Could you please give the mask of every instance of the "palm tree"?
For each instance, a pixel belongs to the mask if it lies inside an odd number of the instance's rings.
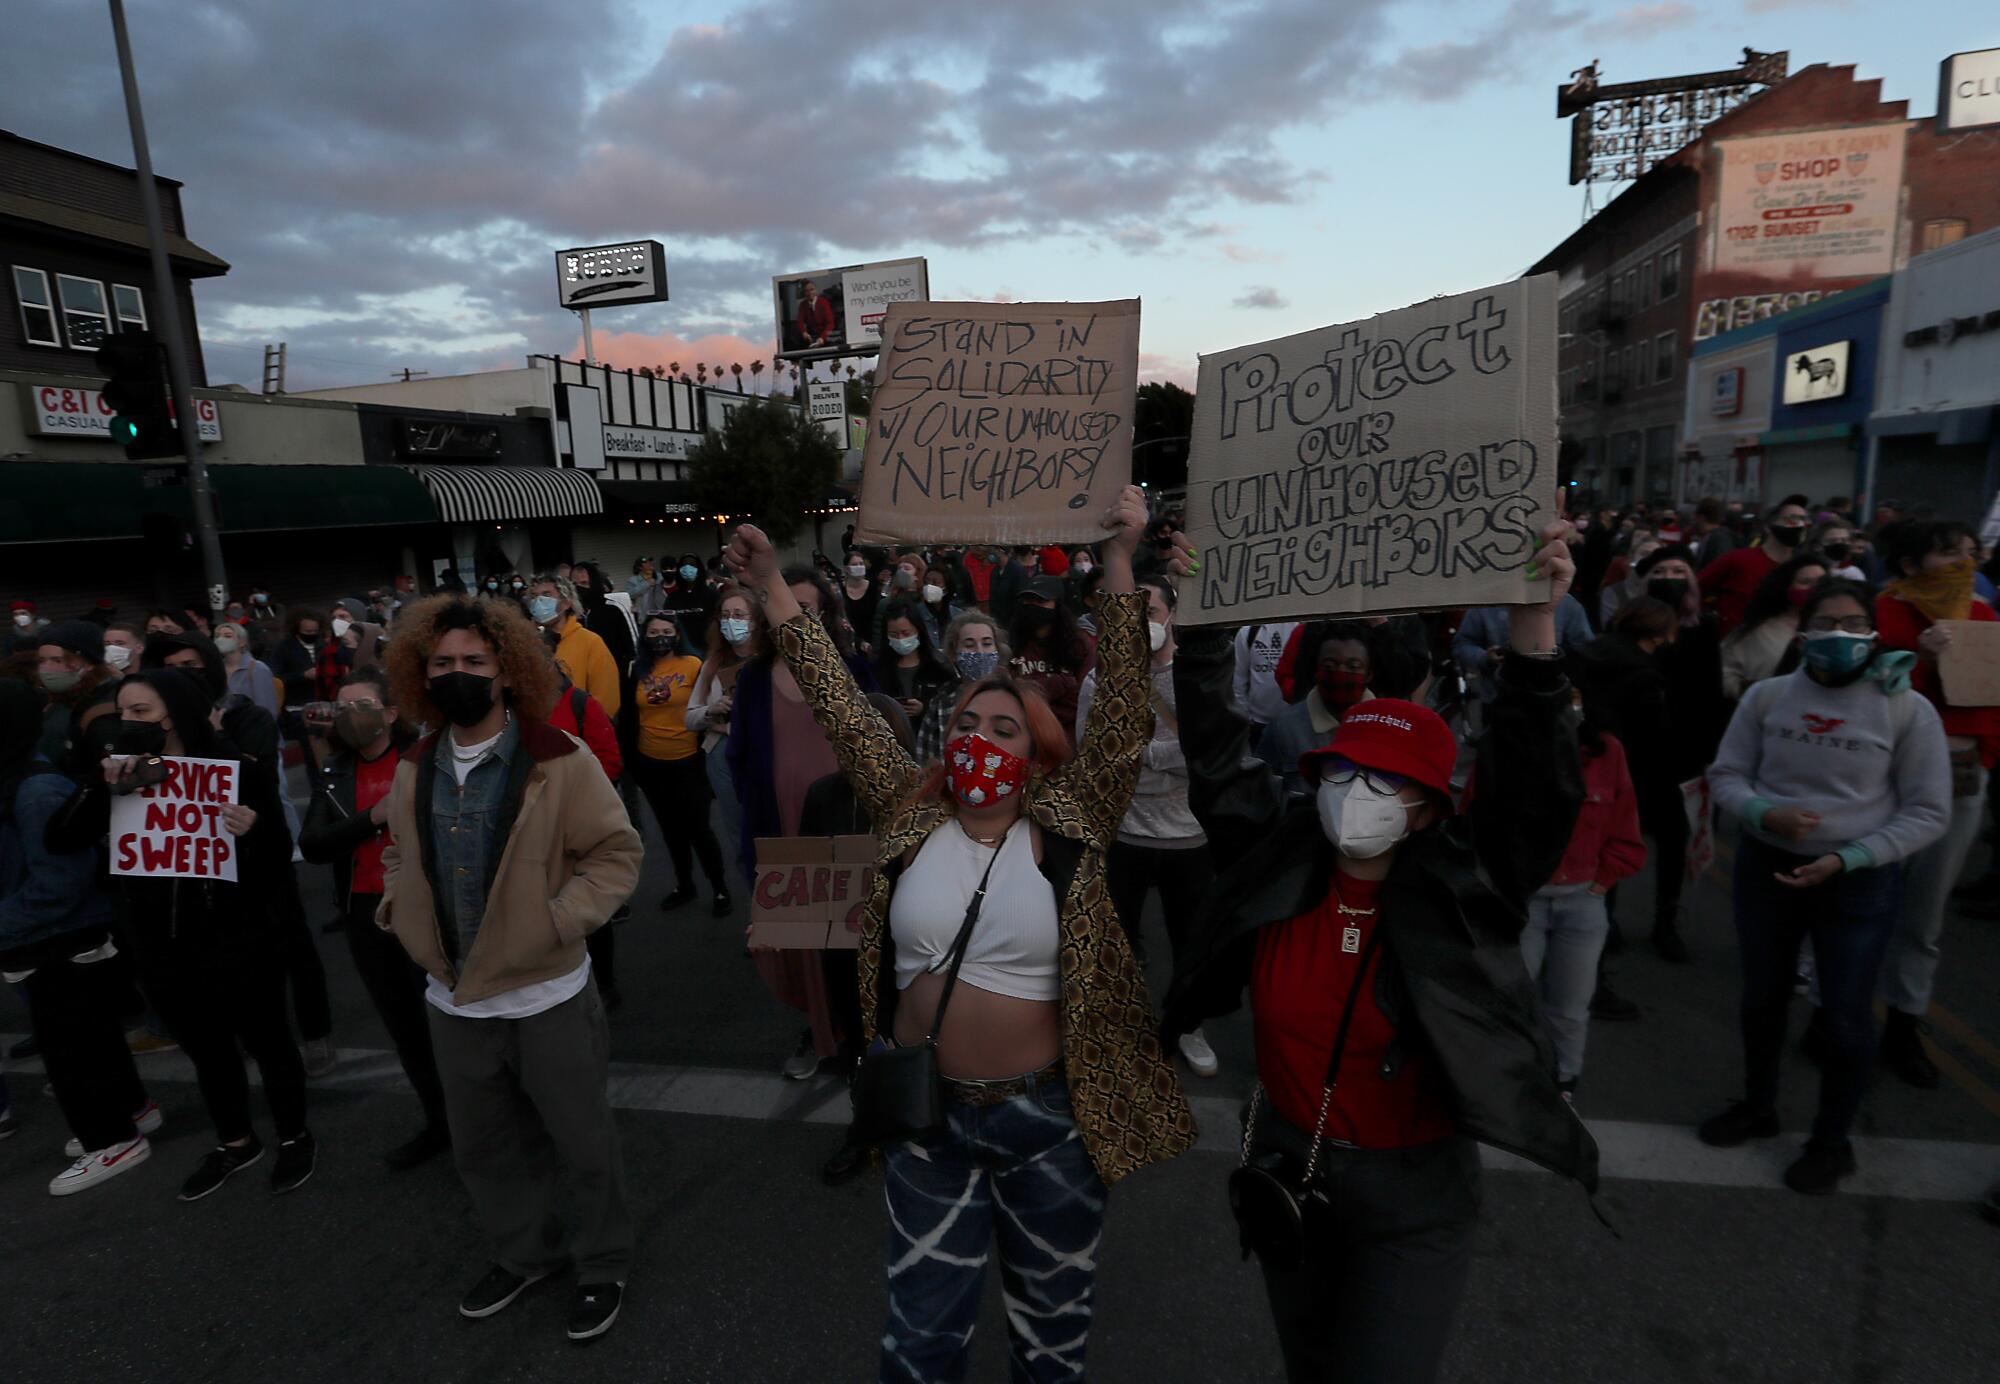
[[[708,367],[703,363],[697,363],[696,370],[696,375],[697,383],[706,385]]]
[[[753,386],[753,392],[757,392],[757,388],[760,382],[760,378],[766,363],[761,359],[755,359],[748,364],[752,376]]]
[[[737,393],[742,394],[742,377],[744,368],[741,363],[732,362],[729,368],[731,373],[734,377]]]
[[[685,378],[682,374],[681,367],[677,361],[669,364],[668,369],[672,378]]]

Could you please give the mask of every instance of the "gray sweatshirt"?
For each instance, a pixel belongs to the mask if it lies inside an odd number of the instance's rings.
[[[1173,718],[1175,703],[1172,664],[1150,668],[1156,719],[1153,737],[1142,753],[1139,779],[1118,833],[1119,839],[1131,844],[1168,849],[1191,849],[1204,845],[1206,838],[1188,803],[1189,771]],[[1081,743],[1098,683],[1094,670],[1084,680],[1079,691],[1076,734]]]
[[[1923,696],[1907,691],[1887,695],[1872,677],[1838,688],[1819,685],[1803,669],[1751,685],[1737,709],[1707,775],[1716,805],[1742,818],[1748,831],[1767,844],[1805,857],[1839,853],[1850,870],[1905,860],[1944,834],[1951,811],[1951,776],[1945,739],[1938,713]],[[1778,807],[1801,807],[1821,814],[1814,833],[1798,842],[1761,829],[1766,812]]]

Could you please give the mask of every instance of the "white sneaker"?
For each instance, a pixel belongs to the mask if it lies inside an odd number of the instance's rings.
[[[163,1114],[155,1101],[150,1099],[132,1116],[139,1135],[148,1136],[157,1132],[163,1124]],[[80,1158],[84,1151],[79,1139],[71,1137],[64,1146],[64,1155],[74,1159]]]
[[[302,1056],[304,1069],[307,1076],[316,1078],[332,1072],[337,1064],[337,1056],[330,1037],[305,1040],[302,1046]]]
[[[69,1168],[55,1177],[48,1186],[50,1195],[60,1197],[77,1193],[120,1174],[146,1161],[150,1155],[150,1144],[143,1135],[129,1141],[78,1157]]]
[[[1178,1043],[1181,1054],[1194,1074],[1207,1079],[1219,1074],[1219,1060],[1201,1030],[1197,1029],[1180,1035]]]

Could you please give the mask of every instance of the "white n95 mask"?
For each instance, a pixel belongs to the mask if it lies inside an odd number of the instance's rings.
[[[1322,781],[1317,792],[1317,808],[1323,832],[1341,854],[1356,860],[1372,859],[1385,853],[1410,834],[1409,806],[1395,790],[1378,789],[1358,774],[1342,782]]]

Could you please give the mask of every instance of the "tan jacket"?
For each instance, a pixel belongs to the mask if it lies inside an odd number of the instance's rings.
[[[398,764],[388,807],[391,838],[384,851],[384,895],[375,919],[379,928],[394,932],[415,963],[451,989],[454,1002],[463,1006],[522,986],[565,976],[583,962],[586,935],[602,925],[636,888],[644,848],[621,800],[595,757],[574,737],[532,719],[520,719],[520,747],[532,762],[488,892],[486,911],[469,954],[455,971],[442,937],[431,879],[430,823],[417,820],[418,791],[436,779],[437,734],[424,737]]]
[[[1032,777],[1023,797],[1025,814],[1042,829],[1046,850],[1053,835],[1071,841],[1077,864],[1059,908],[1061,1005],[1065,1072],[1078,1129],[1097,1173],[1106,1184],[1191,1147],[1198,1131],[1171,1059],[1161,1047],[1145,981],[1111,902],[1105,879],[1105,857],[1125,813],[1153,727],[1144,605],[1139,596],[1107,594],[1100,599],[1099,685],[1077,754],[1053,773]],[[867,905],[857,957],[864,1035],[872,1041],[886,994],[894,994],[893,943],[887,924],[897,862],[955,814],[955,805],[947,798],[908,801],[925,775],[856,686],[850,671],[819,621],[800,616],[774,629],[773,635],[858,797],[875,822],[879,865]]]

